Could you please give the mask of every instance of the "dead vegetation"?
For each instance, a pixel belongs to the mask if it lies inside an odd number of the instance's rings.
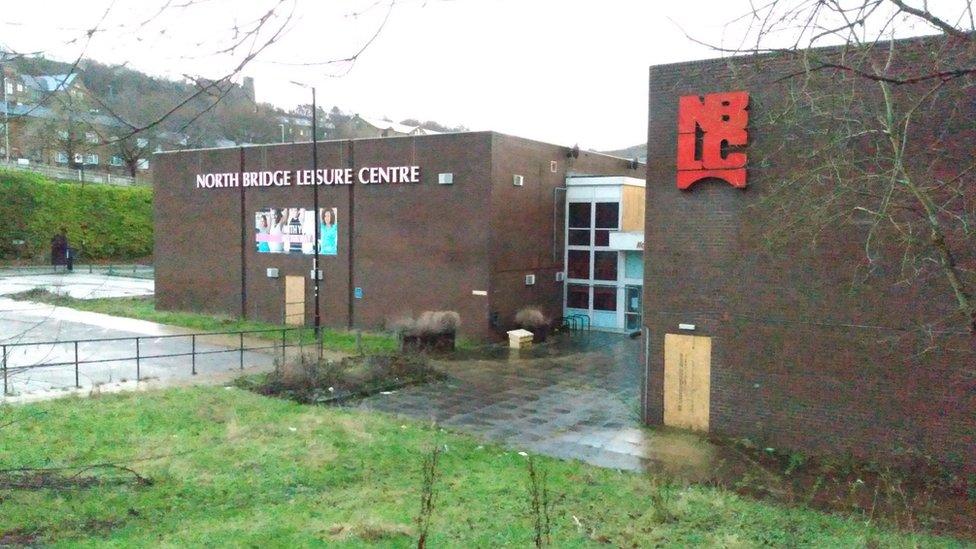
[[[548,325],[548,321],[543,313],[538,308],[532,307],[526,307],[519,310],[515,316],[515,323],[522,328],[529,329]]]
[[[410,354],[375,355],[348,357],[338,360],[323,359],[303,354],[296,359],[276,364],[275,369],[266,375],[238,379],[238,386],[268,396],[276,396],[310,404],[339,403],[353,398],[364,397],[383,391],[398,389],[406,386],[445,379],[444,374],[432,367],[425,356]]]
[[[829,512],[839,512],[860,516],[867,524],[878,523],[892,526],[906,532],[931,532],[976,539],[976,477],[938,463],[933,458],[917,455],[906,455],[889,463],[868,462],[851,457],[811,457],[796,453],[783,453],[771,448],[758,448],[748,441],[715,440],[726,451],[733,452],[742,459],[724,460],[710,483],[756,499],[769,500],[792,506],[802,506]]]
[[[406,316],[395,319],[388,323],[390,328],[402,336],[428,336],[455,333],[461,328],[461,319],[459,313],[452,311],[425,311],[415,318]]]
[[[0,470],[0,489],[9,489],[32,490],[49,489],[60,490],[89,488],[94,486],[132,484],[142,486],[150,486],[154,483],[152,479],[141,475],[130,467],[112,463],[102,463],[70,468],[17,468]]]
[[[436,490],[437,471],[440,452],[440,447],[435,445],[424,459],[422,465],[421,507],[417,519],[419,532],[417,545],[418,549],[425,549],[434,509]]]

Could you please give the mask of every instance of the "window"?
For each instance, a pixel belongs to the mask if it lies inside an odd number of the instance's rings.
[[[148,147],[149,143],[148,139],[144,138],[137,138],[136,141],[136,146],[139,148],[143,148]]]
[[[148,170],[149,168],[149,160],[147,159],[139,159],[137,163],[137,168],[141,170]]]
[[[63,152],[57,152],[56,155],[56,161],[57,163],[66,164],[68,163],[68,157],[67,153],[62,151]]]
[[[99,155],[95,154],[86,154],[85,157],[85,164],[92,165],[98,165],[99,163]]]
[[[568,257],[567,275],[569,278],[582,279],[590,279],[589,269],[590,265],[590,252],[583,250],[568,250]]]
[[[589,246],[591,241],[590,236],[591,231],[588,229],[569,229],[569,245],[580,246]]]
[[[616,287],[597,286],[593,286],[593,309],[597,311],[617,311],[616,297],[617,291]]]
[[[13,94],[13,89],[14,91],[13,84],[10,82],[6,82],[5,85],[5,93],[9,94]]]
[[[124,165],[124,161],[123,158],[117,155],[113,155],[110,159],[110,165],[113,166],[119,167]]]
[[[86,132],[85,134],[85,138],[88,143],[96,144],[100,142],[99,136],[94,132]]]
[[[611,229],[618,229],[619,207],[619,203],[613,203],[596,203],[595,208],[596,217],[595,224],[596,228]]]
[[[582,228],[589,229],[591,226],[591,218],[590,213],[591,203],[569,203],[569,228]]]
[[[567,296],[566,307],[568,308],[583,309],[589,309],[589,287],[585,285],[569,284],[567,287]]]
[[[601,251],[596,251],[594,254],[594,274],[593,278],[596,280],[617,281],[617,252]]]
[[[611,231],[618,229],[619,219],[619,203],[597,203],[595,206],[595,222],[596,230],[594,236],[595,246],[609,246],[609,235]]]
[[[83,162],[84,160],[83,155],[80,153],[75,153],[73,157],[73,159],[74,163],[79,164]]]
[[[17,82],[16,87],[17,92],[22,92],[24,91],[24,87],[23,84]]]

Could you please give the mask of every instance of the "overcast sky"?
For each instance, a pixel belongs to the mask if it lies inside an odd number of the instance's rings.
[[[398,0],[390,10],[390,0],[249,0],[209,0],[189,8],[172,8],[155,16],[166,0],[35,0],[31,2],[6,2],[0,15],[0,46],[21,52],[42,51],[51,58],[72,61],[80,55],[108,63],[122,63],[147,73],[181,79],[184,74],[218,77],[230,72],[247,52],[284,26],[280,39],[247,65],[242,74],[255,77],[258,100],[288,108],[307,100],[308,92],[288,82],[294,80],[317,85],[320,105],[336,105],[348,112],[397,120],[414,118],[501,132],[588,149],[609,150],[646,142],[648,65],[717,56],[712,51],[685,38],[684,30],[703,40],[730,43],[740,38],[724,25],[749,10],[749,0],[592,0]],[[230,53],[214,54],[232,43],[235,24],[242,28],[280,1],[281,7],[259,38]],[[351,56],[375,36],[356,64],[304,65]],[[83,30],[97,26],[102,29],[87,40]]]

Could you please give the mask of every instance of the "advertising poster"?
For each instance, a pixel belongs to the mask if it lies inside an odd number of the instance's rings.
[[[320,255],[338,255],[338,233],[337,208],[331,208],[320,208],[317,216],[312,209],[298,208],[273,208],[257,211],[255,215],[255,235],[256,251],[262,253],[315,254],[315,222],[319,225],[319,237],[318,247]]]

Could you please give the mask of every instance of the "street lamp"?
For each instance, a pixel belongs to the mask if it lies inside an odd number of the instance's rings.
[[[316,88],[300,82],[290,81],[294,85],[312,90],[312,173],[314,232],[312,276],[314,289],[314,331],[316,339],[321,343],[320,290],[319,251],[320,243],[320,229],[317,175],[317,115]]]

